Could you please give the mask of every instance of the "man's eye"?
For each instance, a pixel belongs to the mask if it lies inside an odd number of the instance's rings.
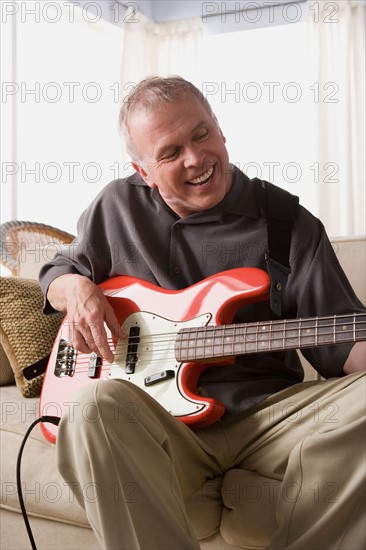
[[[170,160],[174,158],[178,155],[179,151],[178,149],[177,149],[173,151],[168,153],[164,156],[163,160]]]
[[[200,134],[198,134],[197,138],[198,140],[205,139],[208,135],[208,130],[203,130],[205,131],[200,132]]]

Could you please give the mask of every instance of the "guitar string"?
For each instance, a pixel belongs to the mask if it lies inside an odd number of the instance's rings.
[[[206,339],[209,332],[216,333],[212,336],[215,338],[217,333],[233,331],[240,334],[242,331],[246,337],[251,336],[255,337],[259,334],[269,334],[263,330],[270,326],[269,333],[272,335],[301,330],[302,332],[314,329],[321,332],[320,336],[326,335],[334,333],[334,329],[341,326],[343,330],[336,333],[343,334],[348,331],[342,327],[350,327],[349,331],[358,330],[365,330],[365,328],[356,327],[366,321],[362,320],[357,320],[366,317],[364,313],[352,314],[341,316],[340,319],[353,318],[356,320],[350,322],[346,321],[342,322],[339,321],[337,325],[334,324],[335,317],[325,317],[320,320],[324,321],[327,320],[334,321],[330,324],[319,324],[319,319],[315,318],[311,318],[294,320],[285,320],[251,323],[215,325],[208,325],[205,327],[182,328],[175,332],[152,333],[147,336],[138,336],[132,338],[139,338],[139,343],[153,337],[156,341],[163,337],[169,339],[161,341],[169,341],[170,336],[176,336],[180,337],[184,334],[192,335],[196,333],[198,336],[202,333]],[[309,326],[300,324],[312,321],[310,320],[316,320],[316,324]],[[121,344],[128,345],[128,335]],[[322,331],[330,327],[332,332],[328,333]],[[287,339],[295,337],[290,335],[286,335]],[[113,337],[107,337],[107,340],[113,340]],[[312,336],[308,334],[300,337]],[[298,325],[293,328],[289,325]],[[251,328],[255,331],[250,332]]]
[[[162,348],[158,351],[172,352],[172,355],[165,353],[164,357],[152,358],[148,360],[138,360],[138,364],[140,365],[159,363],[159,364],[163,361],[170,361],[185,362],[183,359],[179,361],[176,357],[174,348],[172,347],[171,349],[167,348]],[[90,356],[87,354],[79,354],[79,358],[76,367],[77,373],[86,372],[89,370],[90,362]],[[257,348],[255,349],[246,351],[246,353],[260,352],[263,351]],[[205,356],[202,357],[198,356],[190,358],[190,361],[198,360],[204,358]],[[105,364],[101,365],[102,370],[109,370],[109,364]],[[117,363],[121,354],[116,353]],[[235,355],[235,350],[233,350],[233,355]],[[227,344],[228,347],[232,344]],[[328,342],[324,343],[325,346]],[[312,347],[310,344],[308,347]],[[154,353],[156,350],[154,347]],[[83,369],[85,364],[85,370]],[[293,347],[296,349],[296,346]]]
[[[237,334],[233,334],[234,340],[229,335],[228,340],[224,341],[215,336],[208,338],[206,337],[194,336],[194,333],[184,333],[190,335],[189,339],[184,340],[178,342],[178,348],[180,343],[185,343],[190,344],[184,348],[190,351],[193,347],[193,343],[196,343],[197,347],[202,348],[220,347],[241,346],[247,344],[249,346],[257,344],[263,345],[266,344],[269,350],[275,348],[273,333],[248,334],[243,331],[238,331]],[[153,352],[162,352],[168,348],[162,344],[171,344],[173,339],[161,339],[159,334],[154,335],[150,335],[140,338],[140,343],[135,345],[153,345]],[[286,345],[293,340],[298,343],[297,345],[301,344],[301,338],[303,344],[307,344],[307,347],[311,347],[314,342],[307,342],[306,339],[311,338],[311,335],[283,335],[277,340]],[[348,333],[353,335],[348,337],[353,341],[360,334],[366,330],[362,326],[354,329],[345,331],[336,335],[344,337]],[[115,355],[122,355],[126,353],[127,349],[130,344],[127,342],[118,342],[115,351]],[[334,343],[334,332],[324,332],[319,336],[328,343]],[[112,344],[114,339],[107,338]],[[150,349],[145,349],[144,352],[150,352]],[[239,342],[238,337],[244,337]],[[179,339],[174,339],[174,343]],[[292,344],[296,347],[296,343]]]
[[[307,327],[302,327],[300,336],[294,328],[283,327],[285,329],[271,330],[264,330],[262,325],[258,325],[255,331],[249,332],[245,326],[237,325],[231,326],[236,328],[231,328],[227,329],[225,325],[216,325],[218,326],[203,328],[181,329],[177,332],[163,333],[152,333],[146,336],[139,337],[139,343],[153,342],[153,340],[162,342],[169,341],[169,337],[176,336],[179,340],[183,336],[192,336],[192,340],[197,339],[205,340],[218,338],[222,338],[221,333],[228,332],[228,337],[237,335],[241,336],[250,337],[254,340],[259,336],[269,336],[268,340],[272,340],[274,336],[279,335],[289,339],[296,338],[309,338],[314,335],[303,331],[312,330]],[[364,323],[356,321],[357,322],[348,325],[343,322],[342,329],[335,332],[332,325],[318,327],[319,336],[335,335],[337,336],[349,333],[365,331],[366,327],[358,326]],[[129,345],[127,338],[119,345]],[[324,329],[319,331],[319,328]],[[131,342],[132,346],[135,343]]]
[[[301,338],[311,337],[311,335],[284,335],[284,325],[287,332],[293,330],[287,326],[295,323],[298,329],[304,328],[309,329],[309,327],[303,327],[299,326],[301,319],[297,320],[290,320],[285,323],[283,320],[264,323],[259,322],[244,325],[234,325],[231,327],[236,334],[233,336],[241,336],[248,337],[247,327],[256,328],[258,333],[249,333],[249,335],[255,338],[247,344],[256,344],[255,349],[235,350],[235,346],[240,345],[242,346],[242,342],[229,341],[218,343],[214,341],[217,336],[217,332],[222,332],[226,330],[227,325],[209,326],[203,328],[185,329],[179,334],[187,334],[191,336],[196,333],[204,333],[205,338],[199,337],[190,338],[182,341],[192,344],[195,340],[201,342],[199,347],[204,348],[223,347],[222,352],[226,353],[225,348],[232,347],[233,355],[240,352],[246,353],[266,351],[258,348],[258,341],[255,337],[261,334],[270,336],[268,340],[261,338],[259,341],[260,346],[273,341],[273,333],[282,334],[281,340],[284,341],[291,339],[299,340],[299,344],[295,348],[301,346]],[[177,336],[178,332],[170,333],[151,334],[146,337],[140,337],[140,343],[145,343],[154,344],[154,353],[165,352],[164,358],[161,357],[147,361],[139,360],[139,365],[172,360],[177,361],[174,347],[170,350],[169,348],[156,346],[156,344],[171,343],[171,339],[167,340],[162,339],[162,337],[171,336]],[[341,316],[341,319],[354,319],[351,323],[347,322],[337,323],[343,326],[352,326],[351,331],[355,335],[366,330],[357,326],[361,323],[357,319],[364,317],[366,314],[350,314]],[[331,326],[332,332],[323,333],[319,336],[332,336],[332,342],[323,342],[324,345],[333,343],[335,335],[334,329],[335,327],[334,322],[337,317],[328,317],[321,320],[333,320],[333,325],[321,325],[316,328],[326,328]],[[83,364],[88,365],[88,371],[90,362],[88,354],[80,354],[77,362],[77,366],[82,367]],[[123,348],[128,346],[128,341],[117,343],[115,357],[119,360],[120,356],[124,356],[124,350],[121,351],[117,348]],[[257,330],[264,326],[270,326],[270,333],[265,333]],[[205,354],[201,358],[196,352],[196,357],[193,357],[189,360],[204,358]],[[281,326],[280,330],[272,330],[273,326]],[[210,338],[206,338],[209,332],[215,334]],[[113,343],[113,338],[110,337],[106,339]],[[167,351],[172,351],[172,356],[167,355]],[[345,329],[339,334],[344,335]],[[193,351],[188,346],[187,351]],[[267,351],[271,350],[270,344]],[[80,367],[77,372],[82,372]],[[206,339],[208,342],[202,342]],[[310,343],[307,347],[311,347]],[[178,350],[182,353],[182,349]]]
[[[267,344],[269,349],[274,348],[287,347],[291,341],[295,341],[300,348],[301,345],[314,346],[314,342],[308,340],[314,337],[312,333],[298,334],[283,333],[285,331],[279,331],[249,333],[244,329],[238,329],[231,334],[226,334],[222,331],[210,333],[195,330],[178,333],[154,334],[150,334],[146,336],[140,337],[140,341],[136,345],[149,347],[154,345],[154,350],[163,350],[165,344],[171,343],[173,337],[179,349],[185,348],[190,349],[196,347],[204,348],[214,346],[247,345],[249,346],[258,343],[261,345]],[[358,336],[364,332],[366,338],[366,328],[356,326],[348,329],[343,329],[342,332],[327,331],[323,331],[318,335],[318,339],[322,342],[337,343],[337,339],[342,339],[343,342],[346,339],[355,340]],[[116,353],[119,353],[118,348],[122,348],[120,353],[124,353],[125,349],[130,345],[128,342],[121,342],[117,344]],[[150,351],[149,348],[144,351]]]
[[[223,342],[222,337],[218,333],[226,332],[224,329],[226,325],[219,325],[214,327],[201,328],[197,329],[182,329],[176,332],[151,334],[139,337],[139,342],[136,344],[157,344],[170,343],[173,336],[177,340],[191,343],[194,341],[201,341],[200,346],[205,345],[228,345],[242,342],[229,341]],[[234,325],[233,333],[226,338],[243,336],[249,343],[259,341],[260,343],[273,341],[276,334],[280,335],[281,339],[290,340],[294,339],[296,340],[313,337],[311,334],[284,334],[292,331],[287,329],[283,330],[260,331],[250,332],[244,327],[240,325]],[[348,324],[343,323],[342,330],[336,333],[332,330],[327,332],[322,331],[319,337],[336,336],[344,336],[347,332],[354,333],[362,333],[366,328],[359,326],[363,323],[357,321],[354,323]],[[117,347],[128,347],[129,343],[127,340],[117,343]],[[114,341],[112,337],[107,337],[107,341],[113,343]],[[187,339],[182,338],[183,334],[190,337]],[[214,340],[221,338],[220,344]],[[263,325],[258,325],[257,329],[263,327]],[[329,327],[329,325],[321,327],[325,329]],[[269,338],[262,338],[267,336]],[[348,326],[350,327],[347,331]]]
[[[244,332],[246,336],[255,336],[258,334],[268,334],[263,330],[268,327],[271,327],[269,331],[271,335],[282,334],[283,332],[288,333],[292,331],[299,331],[318,330],[320,336],[334,333],[334,329],[342,326],[342,331],[336,331],[337,334],[342,334],[348,330],[343,327],[350,327],[349,331],[353,331],[355,326],[362,324],[364,321],[358,319],[366,314],[356,314],[355,320],[350,322],[345,321],[334,326],[334,322],[328,324],[324,324],[304,325],[300,325],[301,320],[291,321],[275,321],[252,323],[235,324],[211,325],[204,327],[183,328],[175,332],[152,333],[147,336],[139,337],[140,342],[148,338],[158,339],[162,337],[169,337],[175,335],[180,337],[184,334],[192,335],[196,333],[199,337],[201,333],[206,339],[210,332],[214,333],[214,337],[219,333],[232,331],[236,333]],[[332,329],[330,333],[323,332],[328,328]],[[294,336],[286,334],[286,338],[293,338]],[[331,320],[334,318],[322,318]],[[303,323],[309,321],[307,318]],[[289,326],[294,324],[298,326]],[[342,316],[343,320],[346,316]],[[309,337],[312,335],[304,335]],[[128,339],[127,335],[126,344]],[[361,330],[364,330],[361,326]]]

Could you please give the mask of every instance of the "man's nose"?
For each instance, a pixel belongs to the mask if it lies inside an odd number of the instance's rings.
[[[187,146],[185,153],[184,164],[186,168],[189,168],[193,166],[196,167],[202,166],[204,162],[205,154],[204,152],[199,145],[193,145],[188,147]]]

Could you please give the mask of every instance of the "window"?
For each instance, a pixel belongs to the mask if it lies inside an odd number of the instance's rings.
[[[121,146],[117,128],[117,120],[119,105],[119,89],[123,36],[122,29],[103,20],[91,2],[88,12],[66,2],[27,2],[18,2],[16,17],[16,34],[13,38],[16,49],[16,76],[8,69],[9,80],[3,83],[3,109],[8,126],[12,123],[11,110],[16,108],[16,123],[13,152],[9,143],[5,145],[2,162],[3,200],[2,222],[15,217],[50,224],[72,233],[76,233],[76,221],[82,211],[106,182],[118,177],[117,165],[121,156]],[[13,21],[9,14],[6,24],[8,29]],[[11,205],[15,198],[16,204],[15,210]],[[10,31],[7,40],[11,42]]]
[[[321,93],[306,76],[306,23],[300,23],[276,26],[247,31],[205,36],[202,60],[202,89],[212,105],[226,137],[231,160],[251,177],[260,177],[283,187],[296,194],[300,194],[303,204],[314,211],[314,190],[319,178],[314,146],[314,101]]]

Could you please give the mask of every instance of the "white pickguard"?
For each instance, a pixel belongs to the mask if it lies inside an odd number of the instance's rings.
[[[115,361],[112,365],[107,377],[111,379],[115,378],[127,380],[138,386],[150,395],[174,416],[187,416],[202,413],[207,406],[204,402],[186,397],[180,383],[179,370],[182,364],[178,362],[175,357],[174,348],[177,332],[183,328],[206,326],[212,318],[211,314],[204,314],[188,321],[178,322],[169,320],[148,312],[137,312],[130,315],[125,321],[122,327],[123,332],[128,335],[131,327],[139,326],[140,330],[135,370],[134,374],[126,374],[125,369],[128,343],[127,339],[118,341],[115,356]],[[174,378],[167,379],[150,386],[145,386],[145,378],[167,370],[173,370],[175,374]]]

